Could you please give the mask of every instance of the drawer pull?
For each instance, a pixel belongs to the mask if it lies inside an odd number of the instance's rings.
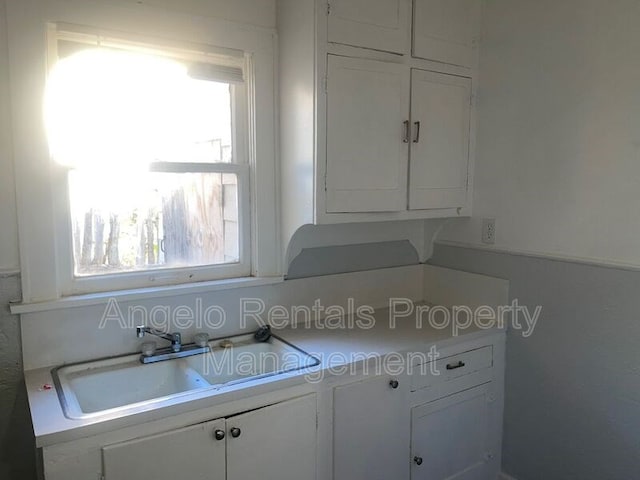
[[[460,361],[454,364],[447,364],[446,367],[447,370],[453,370],[461,368],[465,366],[466,364],[462,361]]]
[[[394,380],[390,380],[389,384],[392,389],[397,389],[399,386],[399,382],[397,380],[393,379]]]

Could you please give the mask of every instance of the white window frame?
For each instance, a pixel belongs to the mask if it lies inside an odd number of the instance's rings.
[[[179,173],[195,172],[230,173],[236,174],[238,179],[239,253],[239,262],[228,264],[193,266],[177,268],[165,267],[141,269],[137,271],[95,275],[74,275],[74,260],[68,192],[68,168],[54,164],[51,168],[63,170],[54,182],[55,211],[56,225],[66,225],[66,231],[61,227],[56,235],[59,261],[58,278],[62,296],[95,292],[207,281],[231,278],[247,277],[251,275],[251,255],[250,160],[248,156],[248,127],[251,113],[247,101],[248,90],[245,82],[233,86],[232,105],[232,149],[235,163],[208,163],[204,164],[182,163],[158,163],[163,167],[161,171]],[[60,24],[48,24],[49,64],[52,68],[59,58],[57,50],[58,41],[62,39],[82,44],[120,48],[126,50],[148,52],[163,57],[186,61],[192,60],[220,65],[226,64],[224,50],[210,49],[198,52],[182,50],[164,46],[158,42],[151,44],[119,37],[117,33],[93,32],[89,29]],[[251,60],[240,53],[229,51],[232,63],[239,64],[243,71],[251,70]]]
[[[202,282],[231,277],[281,278],[276,151],[276,120],[275,31],[209,18],[173,13],[147,6],[95,3],[72,0],[7,0],[14,149],[23,295],[23,304],[55,300],[87,292],[101,292],[160,286],[181,285],[180,292],[185,292],[184,284],[194,283],[194,288],[202,289]],[[161,51],[172,46],[181,51],[209,52],[242,51],[245,58],[245,82],[248,117],[246,123],[247,139],[237,144],[246,148],[247,163],[221,167],[234,169],[245,181],[239,181],[240,208],[251,212],[245,216],[242,228],[250,232],[241,248],[249,261],[237,270],[221,266],[158,270],[90,277],[73,277],[67,183],[67,169],[59,167],[50,157],[42,117],[42,104],[50,45],[46,40],[52,23],[59,25],[81,25],[93,32],[108,32],[116,37],[158,46]]]

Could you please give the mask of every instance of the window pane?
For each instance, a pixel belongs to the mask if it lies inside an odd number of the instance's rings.
[[[146,172],[130,174],[119,173],[109,174],[92,172],[87,170],[78,170],[69,172],[69,180],[75,272],[78,276],[103,274],[160,268],[229,264],[239,262],[238,191],[237,175],[226,173],[180,173]]]
[[[47,82],[46,117],[49,142],[53,156],[60,163],[77,168],[106,169],[117,165],[129,167],[137,165],[142,168],[150,162],[164,161],[177,162],[233,162],[232,141],[232,84],[193,78],[189,73],[189,66],[172,59],[134,52],[104,48],[86,48],[57,62]]]

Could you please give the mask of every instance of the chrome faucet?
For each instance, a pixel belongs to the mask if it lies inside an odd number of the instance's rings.
[[[170,333],[148,327],[142,325],[136,327],[137,338],[143,338],[147,333],[171,342],[171,346],[161,349],[155,350],[155,345],[149,349],[145,349],[145,344],[143,344],[142,353],[140,357],[140,361],[145,364],[153,363],[161,361],[197,355],[210,352],[209,337],[207,333],[199,333],[194,336],[194,343],[190,343],[185,345],[182,344],[182,338],[180,333]]]
[[[136,326],[137,338],[143,338],[146,334],[150,334],[171,342],[171,350],[175,353],[180,352],[182,348],[181,333],[169,333],[154,329],[149,327],[143,326]]]

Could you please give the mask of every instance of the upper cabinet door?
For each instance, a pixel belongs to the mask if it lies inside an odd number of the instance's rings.
[[[185,428],[104,447],[102,451],[103,463],[103,479],[110,480],[143,479],[166,480],[184,479],[195,480],[226,480],[225,447],[225,420],[221,419]]]
[[[468,199],[468,181],[471,104],[471,79],[467,78],[419,70],[412,70],[412,131],[409,204],[410,209],[458,208],[466,206]]]
[[[312,394],[303,397],[228,418],[227,423],[228,430],[227,441],[227,480],[244,480],[251,479],[274,480],[316,480],[316,396]]]
[[[341,57],[330,55],[328,61],[327,129],[326,209],[327,213],[353,212],[406,211],[407,197],[408,136],[410,77],[409,71],[404,65],[369,60]]]
[[[482,0],[414,0],[413,52],[413,56],[444,63],[473,68],[476,63],[477,48],[480,35]]]
[[[328,37],[329,42],[337,43],[403,54],[408,53],[411,9],[410,0],[329,0]]]

